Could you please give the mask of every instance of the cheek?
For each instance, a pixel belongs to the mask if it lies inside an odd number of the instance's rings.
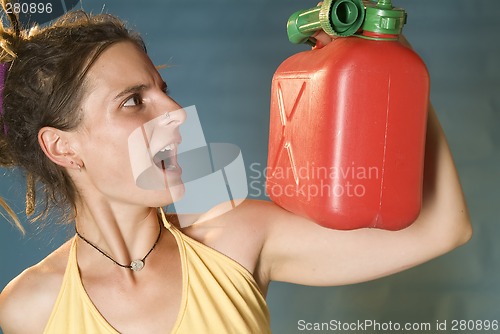
[[[95,131],[91,134],[85,144],[83,161],[87,171],[92,178],[101,183],[108,184],[118,182],[124,182],[128,179],[132,180],[132,176],[130,164],[126,134],[121,133],[116,130],[109,130],[98,133]]]

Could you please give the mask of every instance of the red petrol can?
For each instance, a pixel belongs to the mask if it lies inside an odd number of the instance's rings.
[[[266,191],[272,201],[288,210],[311,219],[325,227],[344,230],[371,227],[392,230],[404,229],[418,217],[421,206],[425,137],[429,90],[429,77],[425,64],[416,53],[396,40],[397,35],[364,30],[360,36],[340,37],[322,48],[296,54],[284,61],[275,72],[272,83],[269,148]]]

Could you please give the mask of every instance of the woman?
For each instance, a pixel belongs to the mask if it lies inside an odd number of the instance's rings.
[[[88,17],[79,13],[70,15],[45,30],[19,32],[12,16],[12,29],[2,32],[1,63],[8,64],[0,122],[1,164],[7,166],[20,166],[26,170],[29,180],[41,181],[45,185],[49,208],[69,206],[72,210],[64,217],[69,223],[74,220],[78,234],[41,262],[25,271],[8,285],[0,296],[0,325],[5,333],[231,333],[269,333],[269,317],[264,298],[270,280],[312,285],[337,285],[361,282],[404,270],[447,252],[467,241],[471,233],[466,206],[449,149],[434,112],[430,112],[427,142],[424,202],[421,215],[411,227],[397,232],[365,229],[346,232],[326,229],[283,210],[270,202],[248,201],[225,213],[223,204],[196,218],[196,223],[180,231],[173,219],[156,210],[182,197],[184,191],[175,157],[170,160],[173,169],[158,166],[167,186],[164,190],[146,190],[136,185],[129,155],[129,139],[131,134],[146,123],[156,122],[164,138],[152,151],[174,150],[180,140],[178,132],[186,114],[166,93],[166,85],[147,56],[141,40],[122,26],[121,22],[109,16]],[[329,41],[324,35],[319,35],[322,44]]]

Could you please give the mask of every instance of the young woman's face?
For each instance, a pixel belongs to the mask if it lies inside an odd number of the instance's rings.
[[[181,141],[179,127],[185,120],[186,114],[177,103],[166,94],[167,87],[149,58],[143,51],[131,42],[120,42],[107,48],[92,66],[88,74],[88,85],[82,108],[83,119],[77,134],[77,151],[84,165],[88,186],[113,201],[150,206],[166,205],[182,197],[184,190],[181,178],[181,170],[175,157],[177,144]],[[147,166],[149,182],[159,186],[149,187],[140,186],[138,176]]]

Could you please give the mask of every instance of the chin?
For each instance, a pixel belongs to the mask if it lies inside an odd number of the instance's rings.
[[[146,194],[142,196],[143,199],[147,199],[144,204],[151,207],[163,207],[174,203],[180,200],[184,197],[185,191],[185,187],[182,183],[174,186],[170,186],[167,190],[149,190]]]
[[[170,204],[180,200],[184,197],[185,191],[185,187],[183,183],[181,183],[174,186],[169,187],[170,196],[171,200],[171,203],[168,204]]]

